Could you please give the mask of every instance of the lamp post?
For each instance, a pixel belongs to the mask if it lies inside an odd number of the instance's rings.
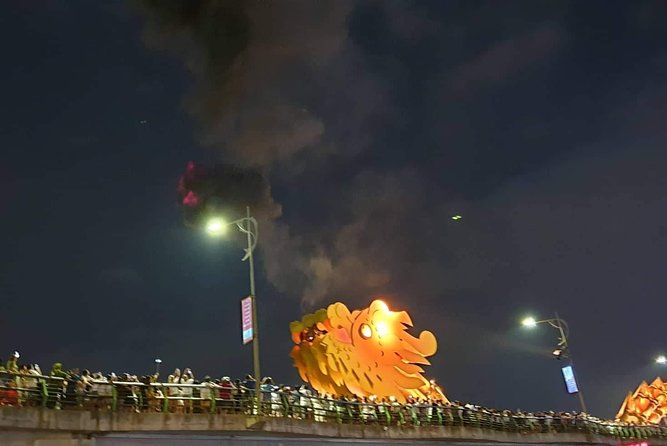
[[[157,358],[153,361],[155,362],[156,370],[155,372],[156,378],[159,374],[160,365],[162,362],[162,360],[158,358]]]
[[[655,358],[655,363],[661,365],[667,365],[667,356],[663,355],[660,355]]]
[[[559,340],[557,345],[552,353],[557,359],[564,357],[568,358],[576,382],[576,376],[574,373],[574,367],[572,355],[569,349],[568,337],[569,333],[569,327],[566,321],[560,318],[557,313],[556,313],[554,318],[538,320],[532,317],[528,317],[522,320],[521,324],[527,328],[533,328],[540,324],[547,324],[559,331]],[[586,407],[582,391],[578,388],[577,392],[582,412],[588,413]]]
[[[259,340],[258,333],[258,325],[256,299],[253,252],[257,245],[258,233],[258,224],[256,219],[250,215],[250,209],[246,206],[246,217],[241,218],[230,222],[226,222],[220,218],[213,218],[208,221],[206,225],[206,232],[212,236],[220,236],[224,234],[229,226],[233,225],[237,226],[238,230],[246,235],[247,241],[247,248],[244,249],[245,254],[241,261],[248,261],[249,265],[250,296],[252,304],[252,315],[253,337],[252,341],[253,349],[253,365],[255,384],[255,391],[257,407],[259,413],[259,404],[261,399],[260,388],[261,375],[260,370]]]

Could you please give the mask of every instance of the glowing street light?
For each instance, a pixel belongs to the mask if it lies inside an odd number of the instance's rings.
[[[158,358],[157,357],[154,361],[156,366],[156,370],[155,375],[157,376],[159,375],[159,371],[160,365],[162,362],[162,360]]]
[[[660,355],[655,358],[655,363],[662,365],[666,365],[667,363],[667,356],[663,355]]]
[[[533,317],[526,317],[521,321],[521,325],[524,327],[529,328],[533,328],[537,326],[537,322],[535,318]]]
[[[209,219],[206,225],[205,230],[209,235],[213,236],[217,236],[224,235],[227,231],[228,224],[222,219],[217,217]]]
[[[229,226],[235,225],[240,232],[246,234],[247,238],[247,248],[244,249],[246,255],[242,258],[242,262],[248,260],[249,268],[250,290],[250,296],[252,304],[252,318],[253,336],[252,340],[253,348],[253,364],[255,384],[255,393],[257,404],[258,414],[259,412],[259,403],[261,398],[260,389],[261,380],[257,315],[253,252],[257,245],[258,233],[258,224],[256,219],[250,216],[250,212],[249,207],[245,207],[247,212],[245,217],[229,222],[219,217],[213,217],[206,222],[205,229],[210,236],[217,237],[225,234]]]
[[[566,321],[558,317],[557,313],[554,318],[541,320],[537,320],[533,317],[526,317],[521,322],[522,326],[530,329],[536,327],[537,325],[545,323],[558,330],[559,334],[558,342],[552,353],[555,358],[559,360],[562,358],[568,358],[570,363],[570,369],[567,373],[571,372],[573,379],[574,377],[573,364],[572,356],[569,349],[568,339],[569,331],[569,327]],[[581,389],[576,389],[579,399],[582,412],[587,413],[583,395]]]

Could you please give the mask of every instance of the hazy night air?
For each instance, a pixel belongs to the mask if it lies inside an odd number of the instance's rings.
[[[522,331],[519,320],[529,314],[541,319],[557,313],[568,321],[577,376],[591,413],[613,417],[629,391],[666,373],[652,358],[667,351],[663,333],[667,254],[666,148],[667,80],[667,3],[660,1],[378,1],[239,0],[91,2],[82,0],[37,2],[9,0],[0,16],[4,50],[0,136],[0,276],[2,360],[18,350],[21,361],[105,371],[148,373],[160,357],[163,370],[191,368],[197,376],[243,376],[252,369],[250,348],[240,343],[239,301],[248,294],[248,268],[239,244],[204,235],[200,218],[215,211],[232,222],[250,206],[261,231],[255,258],[263,372],[280,384],[301,382],[291,360],[290,321],[339,301],[354,310],[381,298],[389,308],[407,310],[419,330],[430,330],[439,342],[426,373],[444,385],[448,399],[525,411],[577,409],[577,400],[566,393],[559,362],[551,356],[557,338],[549,327]]]

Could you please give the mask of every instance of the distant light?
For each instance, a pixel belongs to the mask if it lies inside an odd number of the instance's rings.
[[[552,354],[556,359],[560,360],[563,354],[563,350],[561,348],[557,348],[553,350]]]
[[[451,217],[453,221],[454,220],[461,220],[462,218],[462,216],[460,215],[455,215]]]
[[[521,323],[522,325],[523,326],[527,328],[533,328],[537,325],[537,321],[532,317],[527,317],[523,319]]]
[[[156,364],[158,364],[162,363],[162,360],[158,358],[156,358],[155,361]]]
[[[227,228],[227,224],[223,219],[219,218],[211,218],[206,225],[206,231],[209,235],[216,236],[222,235],[226,232]]]
[[[656,363],[659,364],[663,365],[667,364],[667,356],[663,355],[659,355],[655,360]]]

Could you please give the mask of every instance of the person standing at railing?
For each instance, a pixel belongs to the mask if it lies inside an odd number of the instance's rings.
[[[19,354],[16,350],[9,358],[6,364],[5,368],[7,372],[16,375],[12,379],[14,383],[14,388],[21,388],[21,381],[19,375],[18,377],[19,371],[19,367],[18,362]],[[18,392],[19,402],[21,397],[21,393],[17,390],[16,389],[17,394]]]
[[[148,393],[149,401],[149,412],[161,412],[163,407],[163,403],[165,395],[161,388],[154,386],[150,386]]]
[[[168,388],[167,393],[169,397],[169,408],[172,413],[180,412],[182,407],[182,401],[177,398],[181,396],[179,386],[175,385],[180,383],[181,376],[181,372],[179,368],[176,368],[173,373],[168,376],[167,383],[171,385]]]
[[[111,383],[116,377],[114,373],[112,373],[106,377],[103,376],[101,372],[99,372],[93,381],[92,391],[95,396],[95,407],[105,410],[107,410],[112,406],[113,389]]]
[[[305,414],[304,409],[300,406],[300,402],[301,396],[299,392],[300,386],[296,386],[294,387],[289,387],[287,391],[288,393],[288,403],[290,407],[290,411],[293,418],[301,419],[305,419]]]
[[[83,407],[86,400],[87,393],[90,391],[91,381],[90,372],[84,369],[80,374],[78,378],[75,383],[75,388],[77,404],[78,407]]]
[[[190,386],[194,384],[194,376],[190,368],[186,368],[181,376],[181,383],[187,385],[181,388],[181,394],[184,398],[185,413],[193,413],[193,387]]]
[[[311,392],[311,398],[310,398],[313,409],[313,417],[315,421],[320,422],[325,421],[324,416],[324,402],[322,399],[322,397],[315,392]]]
[[[236,406],[238,403],[235,397],[235,393],[239,390],[237,390],[229,377],[226,376],[221,379],[220,385],[218,389],[218,395],[221,400],[220,411],[226,413],[230,413],[234,410],[236,410]]]
[[[5,368],[7,372],[12,373],[19,373],[18,359],[20,355],[16,350],[9,358],[6,364]]]
[[[244,399],[246,410],[254,407],[255,403],[255,392],[258,385],[252,375],[247,374],[244,381],[243,380],[242,386],[245,391],[244,395]],[[257,413],[257,409],[252,409],[249,413]]]
[[[205,377],[202,383],[201,382],[202,386],[199,390],[200,404],[200,408],[202,413],[206,413],[210,412],[211,408],[211,401],[214,397],[215,391],[217,391],[217,386],[212,380],[210,376],[205,376]]]
[[[132,377],[129,374],[125,373],[119,377],[119,381],[112,382],[116,390],[117,399],[121,411],[128,412],[137,412],[137,398],[133,391]]]
[[[291,417],[292,415],[291,406],[289,402],[289,395],[290,391],[289,387],[288,387],[283,384],[281,384],[278,389],[277,392],[279,396],[281,405],[281,415],[284,417]]]
[[[48,381],[47,386],[47,390],[49,397],[47,407],[60,409],[65,389],[66,381],[68,377],[67,373],[64,371],[60,362],[54,363],[50,372],[49,376],[57,379]]]
[[[67,377],[65,385],[65,396],[64,403],[70,406],[76,406],[77,400],[77,396],[76,392],[77,382],[80,377],[80,373],[78,368],[68,370]]]
[[[14,379],[12,379],[7,382],[7,387],[4,391],[3,398],[0,398],[0,405],[18,406],[20,405],[19,394],[18,390],[16,388],[16,383]]]
[[[21,382],[20,387],[26,389],[23,393],[22,399],[26,405],[31,406],[36,406],[39,398],[38,383],[37,378],[35,378],[35,374],[34,367],[31,363],[29,366],[22,366],[21,371]]]
[[[306,385],[301,385],[298,391],[299,395],[299,404],[303,413],[303,419],[312,419],[313,407],[310,390],[308,389]]]
[[[240,413],[244,411],[243,404],[245,397],[245,392],[243,388],[242,383],[240,379],[236,379],[233,383],[232,396],[233,405],[235,413]]]
[[[273,384],[273,379],[270,377],[265,377],[262,382],[260,389],[262,393],[262,401],[264,402],[266,409],[263,413],[267,413],[271,416],[278,416],[280,412],[281,401],[278,393],[277,392],[278,388]]]

